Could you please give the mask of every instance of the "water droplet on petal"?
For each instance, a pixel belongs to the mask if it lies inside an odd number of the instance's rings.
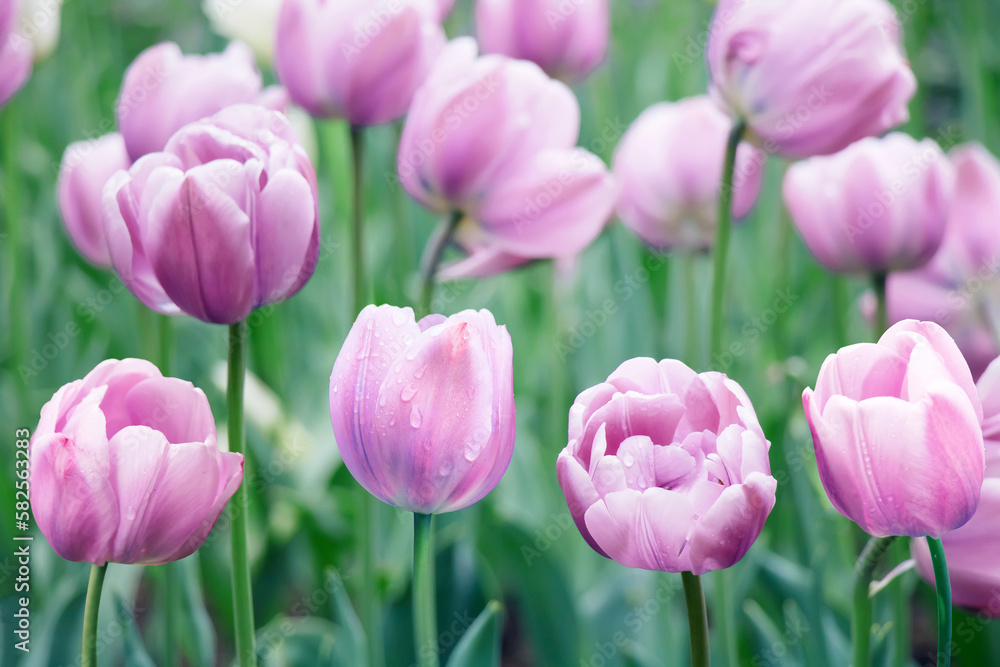
[[[426,370],[427,366],[425,365],[418,369],[414,372],[414,376],[416,379],[420,379],[424,374]]]
[[[378,405],[381,407],[385,406],[385,405],[387,401],[387,397],[384,393],[382,394],[381,394],[379,398]]]
[[[130,506],[127,511],[126,518],[130,521],[134,521],[136,518],[136,512],[134,508]]]
[[[411,410],[410,419],[411,426],[414,428],[419,428],[422,422],[422,416],[418,408],[414,406]]]
[[[447,459],[441,463],[438,471],[441,476],[447,476],[451,474],[454,468],[454,464],[451,459]]]
[[[400,397],[402,401],[407,402],[411,400],[415,395],[417,391],[415,387],[411,384],[408,384],[401,392]]]
[[[475,461],[481,453],[483,448],[482,444],[475,442],[470,442],[466,444],[464,451],[464,457],[469,461]]]
[[[389,422],[389,425],[390,427],[395,425],[396,421],[397,421],[395,417],[392,417]]]
[[[338,391],[338,384],[334,384],[332,391],[335,393],[339,392]]]
[[[630,453],[625,453],[622,458],[622,462],[625,467],[629,467],[633,466],[634,462],[634,456]]]

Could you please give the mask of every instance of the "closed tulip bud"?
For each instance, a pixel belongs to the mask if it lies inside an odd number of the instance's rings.
[[[18,91],[28,78],[32,70],[33,56],[33,45],[30,37],[23,34],[19,20],[20,3],[16,0],[0,0],[0,107],[4,104]]]
[[[206,396],[186,381],[163,377],[153,364],[135,359],[104,361],[84,378],[63,386],[41,410],[41,419],[30,440],[30,501],[36,523],[56,553],[68,560],[102,565],[107,562],[155,565],[181,559],[196,551],[204,542],[225,505],[243,479],[243,455],[219,451],[213,417]]]
[[[834,153],[865,137],[879,135],[908,119],[907,104],[917,86],[901,47],[899,23],[894,8],[885,0],[769,0],[760,2],[721,0],[717,5],[709,31],[710,36],[706,51],[712,97],[732,116],[746,120],[749,139],[770,153],[796,158]]]
[[[942,328],[933,323],[908,320],[893,325],[876,343],[853,344],[827,357],[820,370],[815,390],[805,389],[802,400],[812,434],[821,481],[834,507],[873,536],[905,535],[938,537],[966,523],[976,510],[984,475],[983,410],[970,371],[955,343]]]
[[[926,264],[938,249],[944,236],[953,196],[954,174],[952,167],[935,142],[927,138],[919,142],[904,134],[894,133],[882,138],[866,138],[831,156],[817,157],[792,165],[786,173],[783,188],[784,201],[803,240],[816,259],[831,271],[868,273],[911,270]]]
[[[748,397],[738,384],[717,372],[696,373],[679,361],[638,358],[624,362],[606,381],[582,392],[569,412],[569,443],[557,459],[558,478],[572,515],[584,539],[599,553],[629,567],[699,574],[732,566],[748,552],[775,503],[776,480],[771,476],[768,457],[770,444],[765,438]]]
[[[177,44],[165,42],[146,49],[135,59],[126,72],[116,108],[119,129],[123,135],[130,158],[134,161],[146,154],[163,150],[169,138],[187,124],[209,116],[232,104],[257,102],[263,85],[250,48],[240,43],[231,43],[222,54],[184,56]]]
[[[422,88],[418,91],[404,126],[397,165],[402,184],[415,199],[436,212],[460,211],[467,215],[455,234],[455,241],[471,255],[467,267],[471,272],[512,263],[492,261],[497,257],[514,257],[514,265],[534,259],[570,256],[582,251],[600,233],[612,213],[618,190],[612,175],[595,155],[575,147],[579,129],[579,106],[566,84],[548,78],[535,64],[494,55],[478,57],[475,41],[464,37],[449,44]]]
[[[296,103],[314,116],[342,118],[357,126],[375,125],[390,122],[405,114],[416,90],[422,83],[445,41],[437,2],[421,0],[285,0],[279,15],[275,59],[276,72]]]
[[[203,0],[203,9],[215,31],[226,38],[244,43],[250,47],[260,63],[270,63],[273,59],[277,27],[278,14],[283,0]]]
[[[613,165],[615,176],[621,188],[617,209],[622,222],[648,245],[658,249],[709,250],[714,242],[718,201],[726,144],[731,122],[706,96],[699,96],[672,103],[659,103],[645,110],[627,130],[615,153]],[[734,179],[733,216],[743,218],[757,200],[763,177],[765,155],[744,142],[738,148]]]
[[[974,377],[979,377],[988,365],[1000,352],[993,332],[1000,319],[1000,282],[996,278],[1000,268],[1000,237],[997,233],[997,213],[1000,209],[1000,162],[979,144],[969,144],[954,149],[949,155],[956,176],[954,195],[944,238],[938,251],[926,265],[914,271],[890,274],[887,286],[888,312],[891,322],[910,318],[933,321],[944,327],[955,340],[967,360]]]
[[[976,384],[984,410],[983,432],[986,450],[986,469],[979,504],[974,515],[966,524],[944,535],[942,541],[945,551],[954,604],[994,617],[1000,617],[1000,563],[996,560],[1000,549],[1000,363],[994,361]],[[912,540],[911,549],[921,576],[930,583],[934,583],[933,567],[926,540]]]
[[[110,268],[111,261],[106,241],[102,216],[102,195],[104,187],[112,175],[131,166],[122,137],[119,133],[112,133],[95,140],[74,143],[67,148],[62,159],[57,187],[59,208],[69,237],[79,251],[90,263],[102,268]]]
[[[485,53],[495,53],[536,63],[550,76],[568,81],[580,81],[603,61],[607,51],[610,22],[608,0],[576,0],[570,3],[563,0],[476,0],[476,29],[478,40]]]
[[[105,230],[112,263],[127,287],[149,307],[167,314],[184,312],[210,323],[233,324],[245,319],[253,309],[288,299],[306,283],[316,267],[319,244],[317,187],[313,168],[284,115],[255,105],[234,105],[209,118],[188,125],[171,138],[164,151],[143,157],[126,172],[117,172],[105,187],[103,198]]]
[[[448,318],[432,314],[416,323],[412,309],[369,305],[358,317],[339,354],[331,375],[330,400],[333,429],[343,461],[358,482],[375,497],[397,507],[422,514],[443,513],[461,509],[478,501],[495,487],[508,467],[513,452],[515,425],[512,377],[512,346],[505,326],[498,326],[489,311],[464,311]]]

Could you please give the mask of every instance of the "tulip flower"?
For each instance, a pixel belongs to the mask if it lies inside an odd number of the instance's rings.
[[[516,257],[515,264],[535,259],[576,255],[597,237],[611,214],[618,191],[613,178],[596,156],[575,146],[579,129],[579,106],[567,86],[547,77],[535,64],[494,55],[477,57],[475,41],[466,38],[455,40],[447,47],[422,88],[416,94],[403,131],[397,164],[401,183],[411,195],[428,208],[442,214],[457,213],[460,222],[454,231],[454,241],[469,253],[472,265],[499,266],[492,259],[500,255]]]
[[[342,118],[357,126],[382,124],[401,117],[407,110],[415,92],[422,83],[445,41],[438,3],[425,0],[285,0],[279,15],[274,68],[295,103],[315,116]]]
[[[865,343],[848,346],[824,360],[815,388],[803,392],[803,404],[813,437],[821,481],[835,509],[873,536],[905,535],[938,537],[966,523],[976,510],[984,472],[983,409],[968,367],[952,338],[935,323],[907,320],[893,325],[876,344]]]
[[[483,51],[535,62],[550,76],[568,81],[582,80],[604,60],[607,50],[610,26],[609,0],[576,0],[570,3],[563,0],[476,0],[476,32]]]
[[[59,207],[68,235],[78,250],[90,263],[102,268],[110,268],[111,261],[105,238],[104,226],[102,218],[102,195],[104,187],[112,175],[131,166],[122,136],[116,132],[94,140],[74,143],[67,148],[62,159],[57,187]]]
[[[244,320],[254,308],[285,300],[297,292],[311,276],[318,259],[319,238],[315,171],[284,114],[255,105],[234,105],[209,118],[187,125],[170,139],[163,153],[153,153],[137,161],[128,172],[118,172],[109,180],[104,192],[104,221],[111,261],[127,287],[149,307],[169,315],[182,311],[211,323],[234,324]]]
[[[1000,568],[996,556],[1000,551],[1000,362],[993,362],[976,384],[984,410],[983,431],[986,449],[986,471],[978,507],[971,519],[963,526],[945,534],[942,539],[949,569],[954,604],[984,613],[992,617],[1000,617]],[[917,570],[926,581],[934,582],[930,553],[925,540],[912,540],[911,549],[917,565]]]
[[[370,493],[388,504],[421,514],[443,513],[465,508],[485,496],[499,482],[511,460],[516,430],[512,378],[512,346],[505,326],[498,326],[489,311],[464,311],[448,318],[433,314],[416,322],[411,309],[369,305],[360,313],[338,356],[330,380],[330,405],[334,433],[344,463],[358,482]]]
[[[0,106],[6,103],[23,85],[31,73],[33,58],[33,47],[30,37],[23,35],[19,21],[19,0],[7,0],[0,5]]]
[[[940,248],[927,265],[914,271],[890,275],[888,282],[888,312],[891,322],[909,318],[934,321],[944,327],[955,340],[967,360],[974,377],[979,377],[988,365],[1000,352],[994,334],[1000,324],[1000,281],[996,278],[1000,269],[1000,238],[997,234],[997,213],[1000,209],[1000,162],[977,143],[955,148],[949,155],[956,176],[954,196],[944,239]]]
[[[622,222],[648,245],[658,249],[709,250],[714,241],[721,176],[730,121],[706,96],[685,99],[676,103],[660,103],[647,108],[627,130],[615,153],[613,164],[614,174],[621,188],[617,209]],[[745,217],[756,200],[762,183],[764,154],[745,143],[738,147],[732,210],[735,218]]]
[[[954,171],[934,140],[924,139],[919,142],[904,134],[894,133],[882,138],[866,138],[834,155],[814,158],[792,165],[786,173],[783,188],[784,200],[796,227],[808,248],[821,264],[833,272],[889,272],[915,269],[928,262],[938,249],[944,236],[953,196]]]
[[[698,374],[679,361],[639,358],[626,361],[604,382],[580,393],[569,413],[569,442],[557,460],[558,479],[581,536],[599,553],[629,567],[698,574],[730,567],[743,557],[758,536],[775,502],[776,480],[771,476],[768,458],[770,443],[765,439],[749,399],[739,385],[717,371]]]
[[[263,85],[250,48],[240,43],[231,43],[222,54],[184,56],[176,43],[164,42],[144,50],[127,69],[116,108],[119,129],[124,137],[129,156],[134,161],[146,154],[163,150],[169,138],[185,125],[211,115],[232,104],[257,102]]]
[[[908,119],[907,104],[917,85],[902,50],[898,18],[887,0],[778,0],[763,3],[740,0],[721,0],[717,5],[709,31],[710,38],[706,50],[711,95],[727,113],[748,123],[748,139],[768,152],[795,158],[834,153],[865,137],[879,135]]]
[[[225,505],[243,479],[243,456],[218,450],[213,417],[205,394],[187,382],[162,376],[156,367],[142,359],[105,360],[84,378],[63,386],[43,408],[29,447],[31,467],[30,501],[36,523],[57,554],[68,560],[102,565],[108,562],[156,565],[184,558],[201,547]]]
[[[213,30],[226,38],[244,43],[250,47],[260,63],[271,63],[273,58],[277,29],[278,14],[283,0],[203,0],[203,10],[210,20]]]

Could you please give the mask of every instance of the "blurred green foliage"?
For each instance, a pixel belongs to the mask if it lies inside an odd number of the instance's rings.
[[[555,478],[555,458],[566,442],[567,412],[576,394],[633,356],[677,357],[706,370],[708,259],[653,255],[618,225],[609,229],[571,268],[543,263],[488,280],[441,285],[437,311],[487,307],[508,327],[514,344],[518,437],[511,469],[495,491],[476,507],[440,517],[437,544],[439,623],[444,659],[490,599],[502,601],[504,666],[665,666],[685,663],[689,651],[679,575],[628,570],[593,553],[573,527]],[[61,226],[54,196],[59,160],[68,143],[114,129],[114,104],[125,67],[141,50],[161,40],[176,40],[186,52],[219,51],[225,42],[211,33],[196,0],[68,0],[58,49],[0,115],[1,304],[0,449],[6,462],[0,483],[1,665],[77,665],[87,565],[61,561],[36,532],[31,561],[31,654],[13,650],[13,446],[15,428],[34,428],[42,404],[63,384],[81,377],[103,359],[156,354],[154,321],[112,274],[92,269],[73,250]],[[781,209],[782,160],[772,159],[757,210],[734,231],[727,312],[729,339],[741,351],[714,363],[746,388],[772,446],[770,461],[779,484],[777,505],[750,554],[726,575],[729,595],[722,607],[714,593],[720,574],[705,576],[711,624],[728,613],[736,630],[741,665],[847,665],[851,571],[864,536],[825,500],[799,398],[828,352],[873,335],[856,307],[864,282],[830,277],[808,255]],[[251,535],[257,622],[263,665],[347,664],[364,641],[349,599],[357,587],[356,484],[338,459],[329,420],[327,375],[350,325],[348,220],[350,173],[347,127],[320,122],[319,176],[324,245],[319,268],[303,292],[254,324],[250,367],[271,393],[278,418],[249,423]],[[705,92],[702,48],[713,6],[694,0],[613,1],[614,35],[608,62],[576,90],[583,111],[580,144],[609,161],[624,128],[649,104]],[[1000,9],[994,1],[900,0],[908,56],[921,84],[905,130],[915,135],[976,140],[1000,152]],[[377,303],[413,304],[419,255],[436,221],[392,185],[398,125],[367,130],[367,257]],[[228,566],[227,514],[202,550],[173,570],[187,664],[230,664],[233,642]],[[105,642],[100,664],[144,665],[163,662],[165,575],[162,569],[115,565],[110,570],[99,627]],[[411,665],[409,516],[380,506],[375,565],[385,610],[387,666]],[[889,664],[893,654],[892,588],[902,586],[912,618],[910,655],[895,664],[927,664],[934,651],[932,590],[910,570],[875,600],[874,664]],[[225,329],[176,317],[173,373],[207,390],[223,431],[224,393],[216,381],[225,356]],[[975,666],[1000,662],[1000,626],[956,612],[956,665]],[[471,0],[460,0],[447,26],[450,36],[472,33]],[[767,313],[782,294],[793,303],[785,314]],[[714,664],[724,664],[718,637],[714,637]],[[19,363],[36,369],[22,378]]]

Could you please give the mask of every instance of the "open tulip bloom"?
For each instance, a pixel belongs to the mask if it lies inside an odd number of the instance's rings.
[[[63,386],[42,409],[40,421],[30,441],[30,501],[36,523],[56,553],[68,560],[93,563],[84,622],[84,665],[94,665],[97,608],[107,562],[159,565],[189,556],[202,545],[230,497],[242,483],[243,455],[218,450],[214,420],[205,394],[187,382],[162,376],[155,366],[139,359],[105,360],[84,378]]]
[[[890,542],[889,536],[928,536],[939,594],[939,647],[949,646],[951,595],[940,536],[967,523],[976,510],[984,480],[983,408],[968,366],[951,337],[935,323],[906,320],[891,327],[876,344],[865,343],[848,346],[825,359],[814,390],[806,388],[802,401],[813,437],[820,478],[835,509],[875,537],[859,561],[855,600],[855,664],[867,663],[871,608],[868,599],[868,586],[873,568]]]
[[[707,665],[707,629],[704,623],[704,602],[696,575],[729,567],[740,561],[757,538],[775,502],[776,480],[771,476],[768,455],[770,444],[765,438],[748,397],[738,384],[717,371],[697,374],[680,361],[637,358],[625,362],[604,382],[580,393],[569,413],[569,442],[557,460],[558,479],[579,532],[595,551],[629,567],[684,573],[694,662]]]

